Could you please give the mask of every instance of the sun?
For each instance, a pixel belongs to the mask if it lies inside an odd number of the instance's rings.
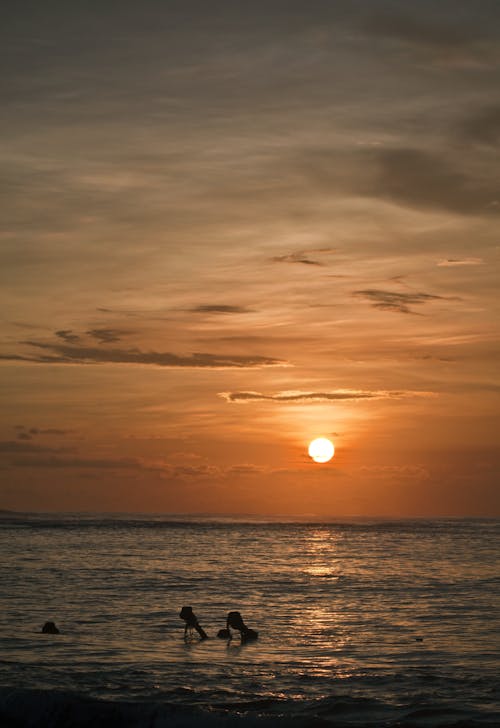
[[[316,462],[321,463],[325,463],[331,460],[335,452],[333,443],[327,439],[322,437],[314,440],[309,444],[308,453],[311,458]]]

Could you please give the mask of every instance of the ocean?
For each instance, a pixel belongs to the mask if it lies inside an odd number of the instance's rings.
[[[200,726],[380,727],[380,728],[500,726],[499,520],[344,520],[325,522],[286,521],[252,518],[216,518],[138,515],[8,514],[0,515],[0,725],[7,728],[123,726],[185,728]],[[246,644],[216,638],[229,610],[239,610],[248,626],[259,631],[259,640]],[[210,639],[184,642],[180,608],[190,604]],[[58,625],[60,635],[41,634],[41,626],[50,619]]]

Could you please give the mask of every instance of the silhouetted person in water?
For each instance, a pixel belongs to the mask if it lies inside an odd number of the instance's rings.
[[[184,606],[181,610],[179,617],[185,621],[184,637],[185,641],[191,633],[193,629],[197,631],[200,636],[201,640],[207,639],[207,635],[203,629],[199,624],[196,615],[194,614],[191,606]]]
[[[232,639],[232,635],[230,629],[231,628],[240,632],[241,640],[242,643],[255,640],[258,638],[258,632],[247,627],[244,623],[240,613],[236,611],[232,611],[227,614],[226,627],[228,633],[229,639]]]
[[[60,632],[54,622],[50,621],[44,624],[42,628],[41,632],[47,634],[60,634]]]

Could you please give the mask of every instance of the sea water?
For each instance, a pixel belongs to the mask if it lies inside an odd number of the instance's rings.
[[[259,726],[500,726],[499,683],[499,520],[443,520],[287,522],[245,519],[158,516],[38,515],[5,514],[0,517],[0,725],[5,726]],[[229,642],[215,637],[230,610],[240,611],[247,625],[259,631],[259,641],[242,645],[237,637]],[[210,639],[184,642],[184,625],[178,615],[183,605],[191,605]],[[60,635],[41,634],[41,626],[50,619],[58,624]]]

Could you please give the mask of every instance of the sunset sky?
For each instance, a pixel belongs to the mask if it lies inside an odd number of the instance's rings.
[[[0,508],[42,511],[127,511],[390,516],[500,516],[499,463],[500,66],[500,5],[497,0],[328,0],[248,0],[6,3],[2,10],[0,53],[3,64],[1,132],[2,215],[0,222],[0,274],[2,278]],[[307,453],[309,441],[321,435],[335,442],[336,456],[327,464],[313,463]]]

